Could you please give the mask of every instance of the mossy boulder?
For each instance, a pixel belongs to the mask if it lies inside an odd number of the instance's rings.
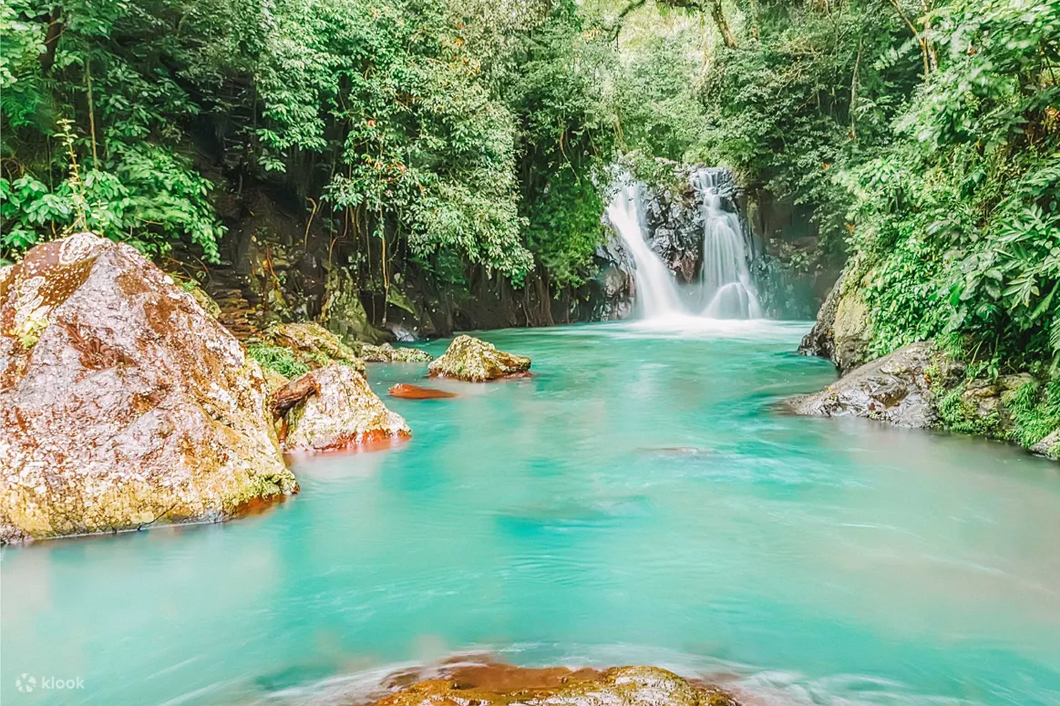
[[[284,464],[266,403],[267,387],[259,364],[248,358],[237,340],[173,280],[129,246],[83,233],[32,248],[21,262],[0,274],[0,448],[0,541],[119,531],[156,523],[221,520],[239,513],[243,507],[298,491],[296,481]]]
[[[429,364],[429,376],[454,378],[472,382],[481,382],[526,374],[531,366],[530,358],[499,351],[492,344],[467,335],[460,335],[453,340],[443,356]]]
[[[472,704],[483,706],[740,706],[733,695],[717,687],[698,681],[692,682],[664,669],[640,666],[619,667],[604,670],[557,668],[530,669],[494,664],[482,664],[445,668],[433,678],[415,683],[376,702],[375,706],[433,706],[439,704]]]
[[[278,348],[287,349],[295,361],[307,369],[315,369],[334,363],[342,364],[353,368],[363,374],[365,372],[364,363],[354,350],[333,333],[316,323],[306,322],[304,323],[285,323],[272,326],[263,333],[260,341],[251,342],[251,348]],[[281,369],[276,370],[289,377],[294,376]]]
[[[196,283],[192,282],[188,282],[183,285],[184,290],[196,300],[210,316],[219,320],[223,312],[217,302],[211,297]]]
[[[377,346],[366,344],[361,346],[360,355],[367,362],[388,362],[421,363],[434,361],[434,357],[425,351],[416,348],[394,347],[387,343]]]
[[[371,389],[364,376],[347,365],[332,364],[307,373],[306,377],[312,377],[317,391],[287,411],[285,416],[286,430],[284,449],[290,451],[323,451],[408,437],[411,432],[405,420],[399,415],[389,410]]]
[[[864,296],[864,290],[871,277],[871,273],[855,281],[853,273],[857,265],[850,265],[839,278],[822,305],[813,328],[804,338],[798,349],[800,353],[831,359],[841,373],[845,373],[868,361],[872,333],[870,311]]]

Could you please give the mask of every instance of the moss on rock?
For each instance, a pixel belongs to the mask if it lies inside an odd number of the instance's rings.
[[[353,348],[344,343],[338,336],[314,322],[277,324],[267,329],[262,335],[261,340],[252,342],[251,347],[256,349],[264,347],[270,350],[261,352],[266,355],[275,356],[276,365],[286,365],[288,359],[282,357],[274,350],[279,348],[288,350],[293,361],[308,370],[319,368],[333,363],[349,366],[364,374],[364,363]],[[280,368],[273,368],[289,377],[298,377],[292,368],[289,373]]]
[[[443,356],[429,364],[429,375],[433,376],[454,378],[472,382],[480,382],[525,374],[531,366],[530,358],[499,351],[494,345],[467,335],[460,335],[453,340]]]
[[[0,462],[0,541],[126,530],[154,523],[226,519],[252,503],[297,491],[296,480],[284,464],[266,403],[267,390],[260,366],[246,355],[237,340],[171,279],[131,247],[84,233],[35,247],[0,282]],[[26,333],[31,329],[37,340],[27,347]]]

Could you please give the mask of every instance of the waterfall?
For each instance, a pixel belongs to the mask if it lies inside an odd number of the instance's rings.
[[[683,309],[673,276],[660,257],[649,246],[645,239],[641,208],[642,196],[638,185],[623,180],[620,190],[615,194],[607,208],[607,215],[612,225],[633,259],[636,270],[637,305],[641,310],[645,318],[655,318],[682,313]]]
[[[726,207],[725,199],[720,192],[721,177],[728,174],[723,168],[703,168],[692,174],[692,184],[699,195],[704,222],[702,261],[701,302],[706,304],[702,315],[712,318],[759,318],[762,314],[748,268],[749,261],[747,243],[737,214]]]
[[[608,219],[633,260],[635,271],[636,306],[645,319],[690,315],[714,319],[739,319],[760,318],[762,313],[749,272],[749,250],[737,212],[728,208],[728,199],[722,193],[729,172],[722,168],[705,168],[692,173],[691,184],[697,195],[703,219],[702,268],[698,281],[680,288],[662,257],[650,246],[643,215],[644,187],[625,176],[620,179],[620,187],[607,207]]]

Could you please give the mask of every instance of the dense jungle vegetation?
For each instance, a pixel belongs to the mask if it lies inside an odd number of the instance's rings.
[[[223,230],[215,200],[250,183],[269,184],[286,193],[338,241],[359,244],[361,276],[386,280],[393,252],[443,280],[459,281],[471,267],[504,276],[517,287],[537,276],[554,288],[577,285],[591,276],[592,251],[605,235],[599,223],[612,166],[620,159],[643,178],[658,170],[656,158],[731,165],[743,183],[813,208],[822,253],[848,253],[850,281],[862,286],[871,312],[873,352],[884,353],[910,341],[937,337],[995,372],[1049,366],[1060,351],[1060,84],[1060,3],[1055,0],[585,0],[113,0],[6,0],[0,8],[2,115],[2,257],[10,260],[34,244],[75,228],[88,227],[162,257],[176,241],[193,245],[206,263],[216,259]]]

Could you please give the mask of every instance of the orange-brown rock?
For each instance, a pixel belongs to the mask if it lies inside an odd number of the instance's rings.
[[[457,394],[447,391],[434,388],[429,388],[408,384],[400,383],[392,386],[388,389],[388,393],[392,396],[397,398],[423,400],[426,399],[437,399],[457,397]]]
[[[131,247],[83,233],[33,248],[21,262],[0,273],[0,488],[0,541],[126,530],[157,522],[226,519],[258,500],[297,491],[296,479],[284,465],[267,406],[267,390],[259,365],[247,357],[238,342],[183,289]]]
[[[604,670],[556,668],[528,669],[498,664],[482,664],[445,667],[437,677],[415,683],[376,702],[375,706],[501,706],[660,706],[740,706],[734,697],[722,689],[697,681],[690,681],[664,669],[638,666],[613,668]]]
[[[372,390],[362,374],[348,365],[332,364],[304,375],[315,384],[315,391],[290,409],[285,416],[287,431],[284,442],[285,451],[324,451],[406,437],[411,433],[407,424],[401,416],[389,410]]]

